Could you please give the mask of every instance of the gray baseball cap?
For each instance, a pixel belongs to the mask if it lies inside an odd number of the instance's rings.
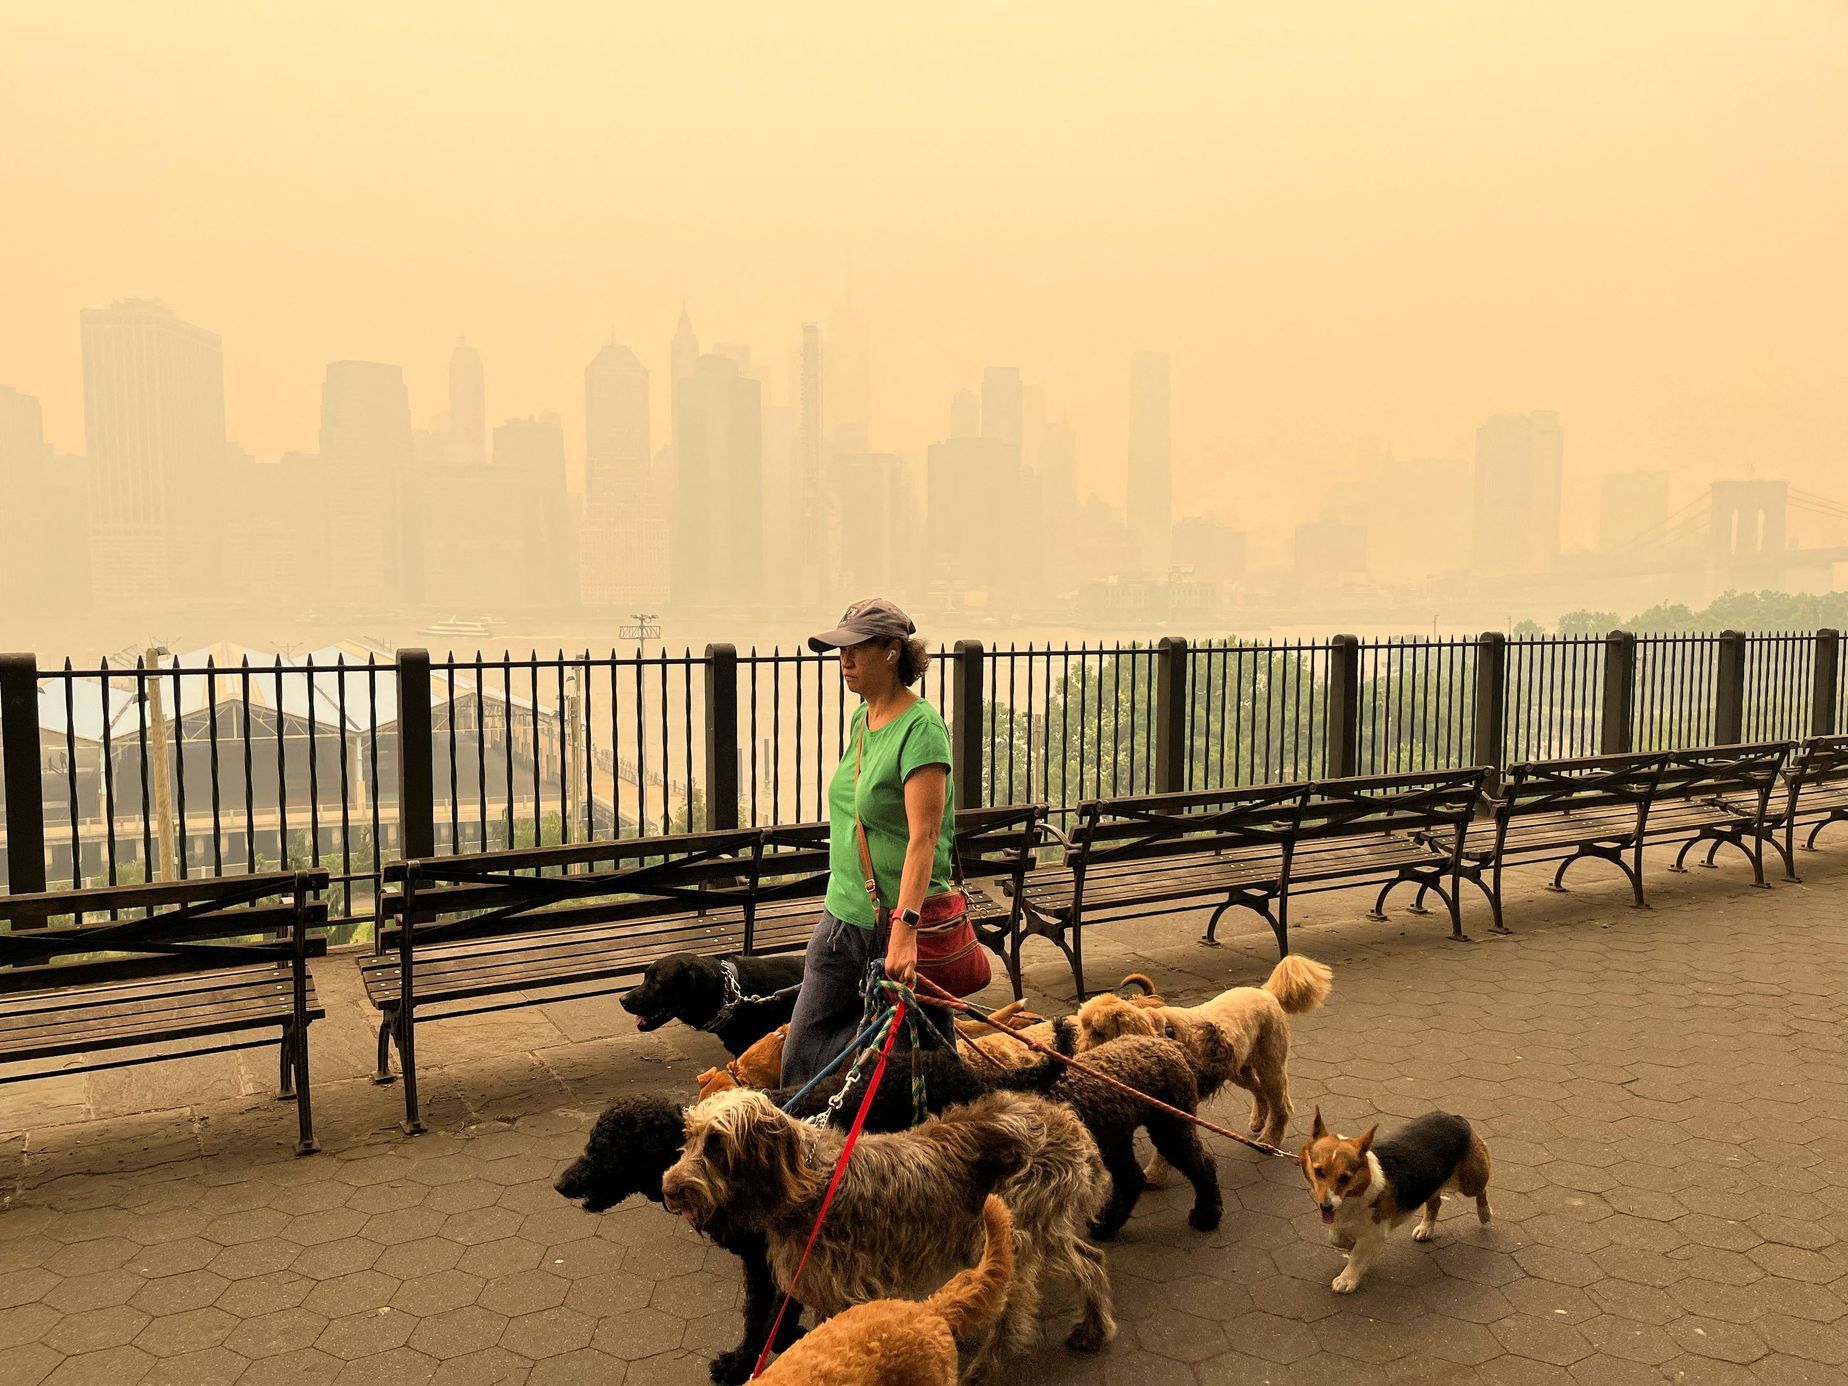
[[[852,646],[871,640],[903,639],[915,634],[916,626],[907,615],[888,599],[875,597],[858,601],[849,606],[835,629],[807,638],[810,649],[818,653]]]

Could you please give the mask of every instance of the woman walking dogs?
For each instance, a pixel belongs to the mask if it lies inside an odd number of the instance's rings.
[[[788,1033],[780,1071],[783,1085],[802,1084],[828,1064],[854,1036],[862,1020],[863,986],[872,961],[883,960],[887,976],[909,983],[917,962],[917,928],[926,899],[951,893],[954,823],[949,732],[933,705],[910,690],[924,675],[930,658],[911,620],[890,601],[874,597],[849,606],[837,628],[808,639],[816,653],[838,648],[845,686],[863,700],[849,727],[846,753],[829,786],[830,872],[823,914],[807,948],[802,985]],[[861,831],[883,910],[874,906],[862,867]]]

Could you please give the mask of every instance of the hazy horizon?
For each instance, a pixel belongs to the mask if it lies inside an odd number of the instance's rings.
[[[1848,431],[1846,89],[1848,10],[1826,4],[1485,7],[1478,4],[1168,7],[942,5],[907,15],[839,4],[780,14],[701,4],[657,8],[406,3],[390,7],[14,5],[0,52],[0,104],[17,215],[0,232],[13,275],[0,325],[0,382],[41,398],[51,445],[83,451],[79,309],[150,295],[223,337],[228,436],[261,459],[314,447],[324,364],[353,357],[404,365],[416,425],[444,412],[448,351],[459,334],[483,352],[489,422],[542,411],[561,416],[572,475],[583,467],[583,365],[611,338],[635,348],[654,376],[656,446],[666,441],[667,343],[685,295],[702,342],[747,342],[781,400],[802,322],[827,324],[850,295],[869,325],[872,447],[914,455],[949,432],[950,397],[992,365],[1017,365],[1075,431],[1080,489],[1122,503],[1130,352],[1172,354],[1175,515],[1302,518],[1376,456],[1468,458],[1481,420],[1503,410],[1556,409],[1568,427],[1565,539],[1581,542],[1602,472],[1666,469],[1680,501],[1714,476],[1781,476],[1826,493]]]

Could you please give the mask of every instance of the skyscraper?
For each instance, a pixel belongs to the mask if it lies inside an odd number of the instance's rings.
[[[981,436],[1013,444],[1018,448],[1023,441],[1024,392],[1019,369],[1015,367],[990,367],[983,372]]]
[[[586,465],[585,510],[579,567],[582,599],[592,605],[622,607],[629,604],[658,602],[666,592],[667,538],[665,512],[658,481],[653,472],[649,372],[630,348],[612,342],[600,350],[585,370],[586,418]]]
[[[1025,578],[1026,559],[1020,533],[1023,498],[1022,473],[1018,447],[1000,438],[953,438],[930,446],[927,457],[927,531],[931,581],[946,584],[950,592],[984,592],[991,600],[1017,598]]]
[[[391,531],[412,466],[413,446],[408,397],[401,367],[381,363],[344,360],[327,365],[323,386],[317,497],[322,509],[318,524],[328,543],[324,603],[354,611],[391,604],[411,592],[437,598],[442,594],[425,588],[419,573],[409,570],[402,546],[391,543]],[[442,528],[433,518],[430,530]]]
[[[106,604],[163,602],[178,596],[206,597],[216,589],[217,481],[226,458],[223,352],[218,335],[179,319],[167,306],[149,301],[127,300],[81,313],[87,451],[91,460],[96,544],[96,594]]]
[[[949,438],[972,438],[981,436],[981,402],[976,393],[966,388],[957,391],[952,399]]]
[[[684,297],[683,304],[671,345],[670,360],[670,410],[677,410],[679,390],[696,372],[700,353],[698,339],[694,332]]]
[[[483,465],[487,460],[485,380],[482,357],[459,336],[449,364],[449,430],[453,461],[468,465]]]
[[[410,409],[402,369],[396,365],[359,361],[341,361],[328,364],[323,386],[320,438],[322,460],[354,464],[379,472],[401,472],[412,460]]]
[[[613,341],[599,350],[585,370],[586,424],[586,496],[593,501],[606,494],[615,499],[638,486],[649,476],[652,453],[649,373],[632,349]]]
[[[669,552],[671,593],[675,603],[700,606],[746,606],[758,601],[764,581],[762,397],[760,382],[741,373],[735,360],[716,354],[700,355],[695,372],[679,386],[674,425],[675,498]]]
[[[36,464],[46,460],[48,453],[43,436],[42,411],[39,399],[5,386],[0,386],[0,475],[10,469]]]
[[[1165,353],[1139,352],[1132,355],[1128,443],[1128,524],[1138,566],[1155,578],[1166,577],[1170,564],[1173,519],[1170,402],[1170,357]]]
[[[1474,567],[1477,573],[1500,576],[1532,575],[1550,570],[1559,556],[1563,468],[1563,431],[1555,411],[1536,411],[1525,414],[1503,414],[1492,417],[1478,428],[1474,480]]]

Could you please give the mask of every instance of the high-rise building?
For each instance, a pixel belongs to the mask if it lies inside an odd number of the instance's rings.
[[[653,471],[649,372],[631,349],[613,342],[602,348],[586,368],[586,457],[585,506],[579,565],[582,599],[592,606],[618,606],[659,602],[666,593],[668,536],[660,480]]]
[[[322,460],[356,464],[378,472],[399,472],[412,461],[412,436],[408,395],[401,367],[375,362],[343,361],[328,364],[323,387],[320,438]]]
[[[1079,578],[1081,566],[1090,567],[1088,558],[1078,552],[1077,540],[1079,510],[1074,435],[1067,421],[1046,424],[1042,434],[1039,455],[1039,475],[1041,520],[1046,540],[1043,558],[1047,588],[1054,596],[1069,591]]]
[[[487,441],[484,367],[480,353],[459,337],[449,363],[449,433],[453,460],[464,465],[483,465],[487,460]]]
[[[1024,427],[1024,391],[1019,369],[1015,367],[991,367],[984,371],[981,402],[981,437],[1008,442],[1018,449],[1023,441]]]
[[[606,495],[615,503],[647,479],[651,468],[652,446],[649,372],[631,348],[612,342],[600,349],[585,370],[586,424],[586,496],[593,502]]]
[[[932,583],[946,583],[952,591],[983,592],[992,600],[1018,597],[1027,576],[1027,563],[1020,532],[1023,498],[1022,469],[1017,445],[998,438],[963,437],[946,440],[929,446],[927,462],[927,531]]]
[[[1173,520],[1171,438],[1170,359],[1167,353],[1139,352],[1132,355],[1128,438],[1127,517],[1137,565],[1151,576],[1164,577],[1169,567]]]
[[[1602,480],[1599,517],[1598,550],[1610,552],[1664,537],[1668,518],[1669,475],[1663,471],[1643,470],[1607,474]]]
[[[10,469],[39,463],[47,459],[49,452],[44,441],[41,404],[38,399],[0,384],[0,474]]]
[[[495,580],[506,590],[499,603],[517,602],[547,609],[569,604],[580,596],[574,570],[577,545],[567,497],[564,433],[558,415],[545,414],[506,420],[493,430],[492,473],[497,484],[488,493],[498,509],[492,517],[483,517],[488,527],[503,531],[515,551],[515,565],[498,573]],[[463,539],[479,528],[464,529]]]
[[[678,392],[681,385],[696,373],[700,352],[698,339],[694,331],[684,300],[671,345],[670,362],[670,408],[677,407]]]
[[[407,595],[430,592],[413,566],[424,545],[413,545],[409,555],[392,541],[391,528],[410,477],[414,454],[408,397],[401,367],[380,363],[342,360],[328,364],[323,383],[317,494],[322,512],[319,528],[327,536],[328,558],[323,604],[351,611],[390,607]],[[428,515],[426,529],[433,534],[443,529],[439,517]]]
[[[226,441],[222,347],[218,335],[179,319],[167,306],[149,301],[127,300],[81,313],[87,451],[93,492],[97,596],[107,605],[160,603],[183,597],[203,600],[218,591],[216,531],[225,517],[218,513]]]
[[[762,395],[760,382],[741,373],[734,359],[711,352],[700,357],[694,374],[680,384],[674,423],[675,498],[669,550],[671,595],[677,604],[704,606],[745,606],[758,600],[764,583],[764,498],[762,442]]]
[[[1563,472],[1563,431],[1557,414],[1549,410],[1522,414],[1503,414],[1492,417],[1478,428],[1475,464],[1473,550],[1475,571],[1486,575],[1509,576],[1532,575],[1552,569],[1559,555]]]
[[[952,400],[949,435],[951,439],[981,437],[981,401],[974,391],[965,388],[957,390]]]
[[[831,508],[838,517],[840,532],[848,541],[841,546],[837,582],[842,594],[861,595],[892,591],[901,580],[897,565],[906,553],[904,521],[905,499],[902,458],[891,454],[837,454],[828,465]]]

